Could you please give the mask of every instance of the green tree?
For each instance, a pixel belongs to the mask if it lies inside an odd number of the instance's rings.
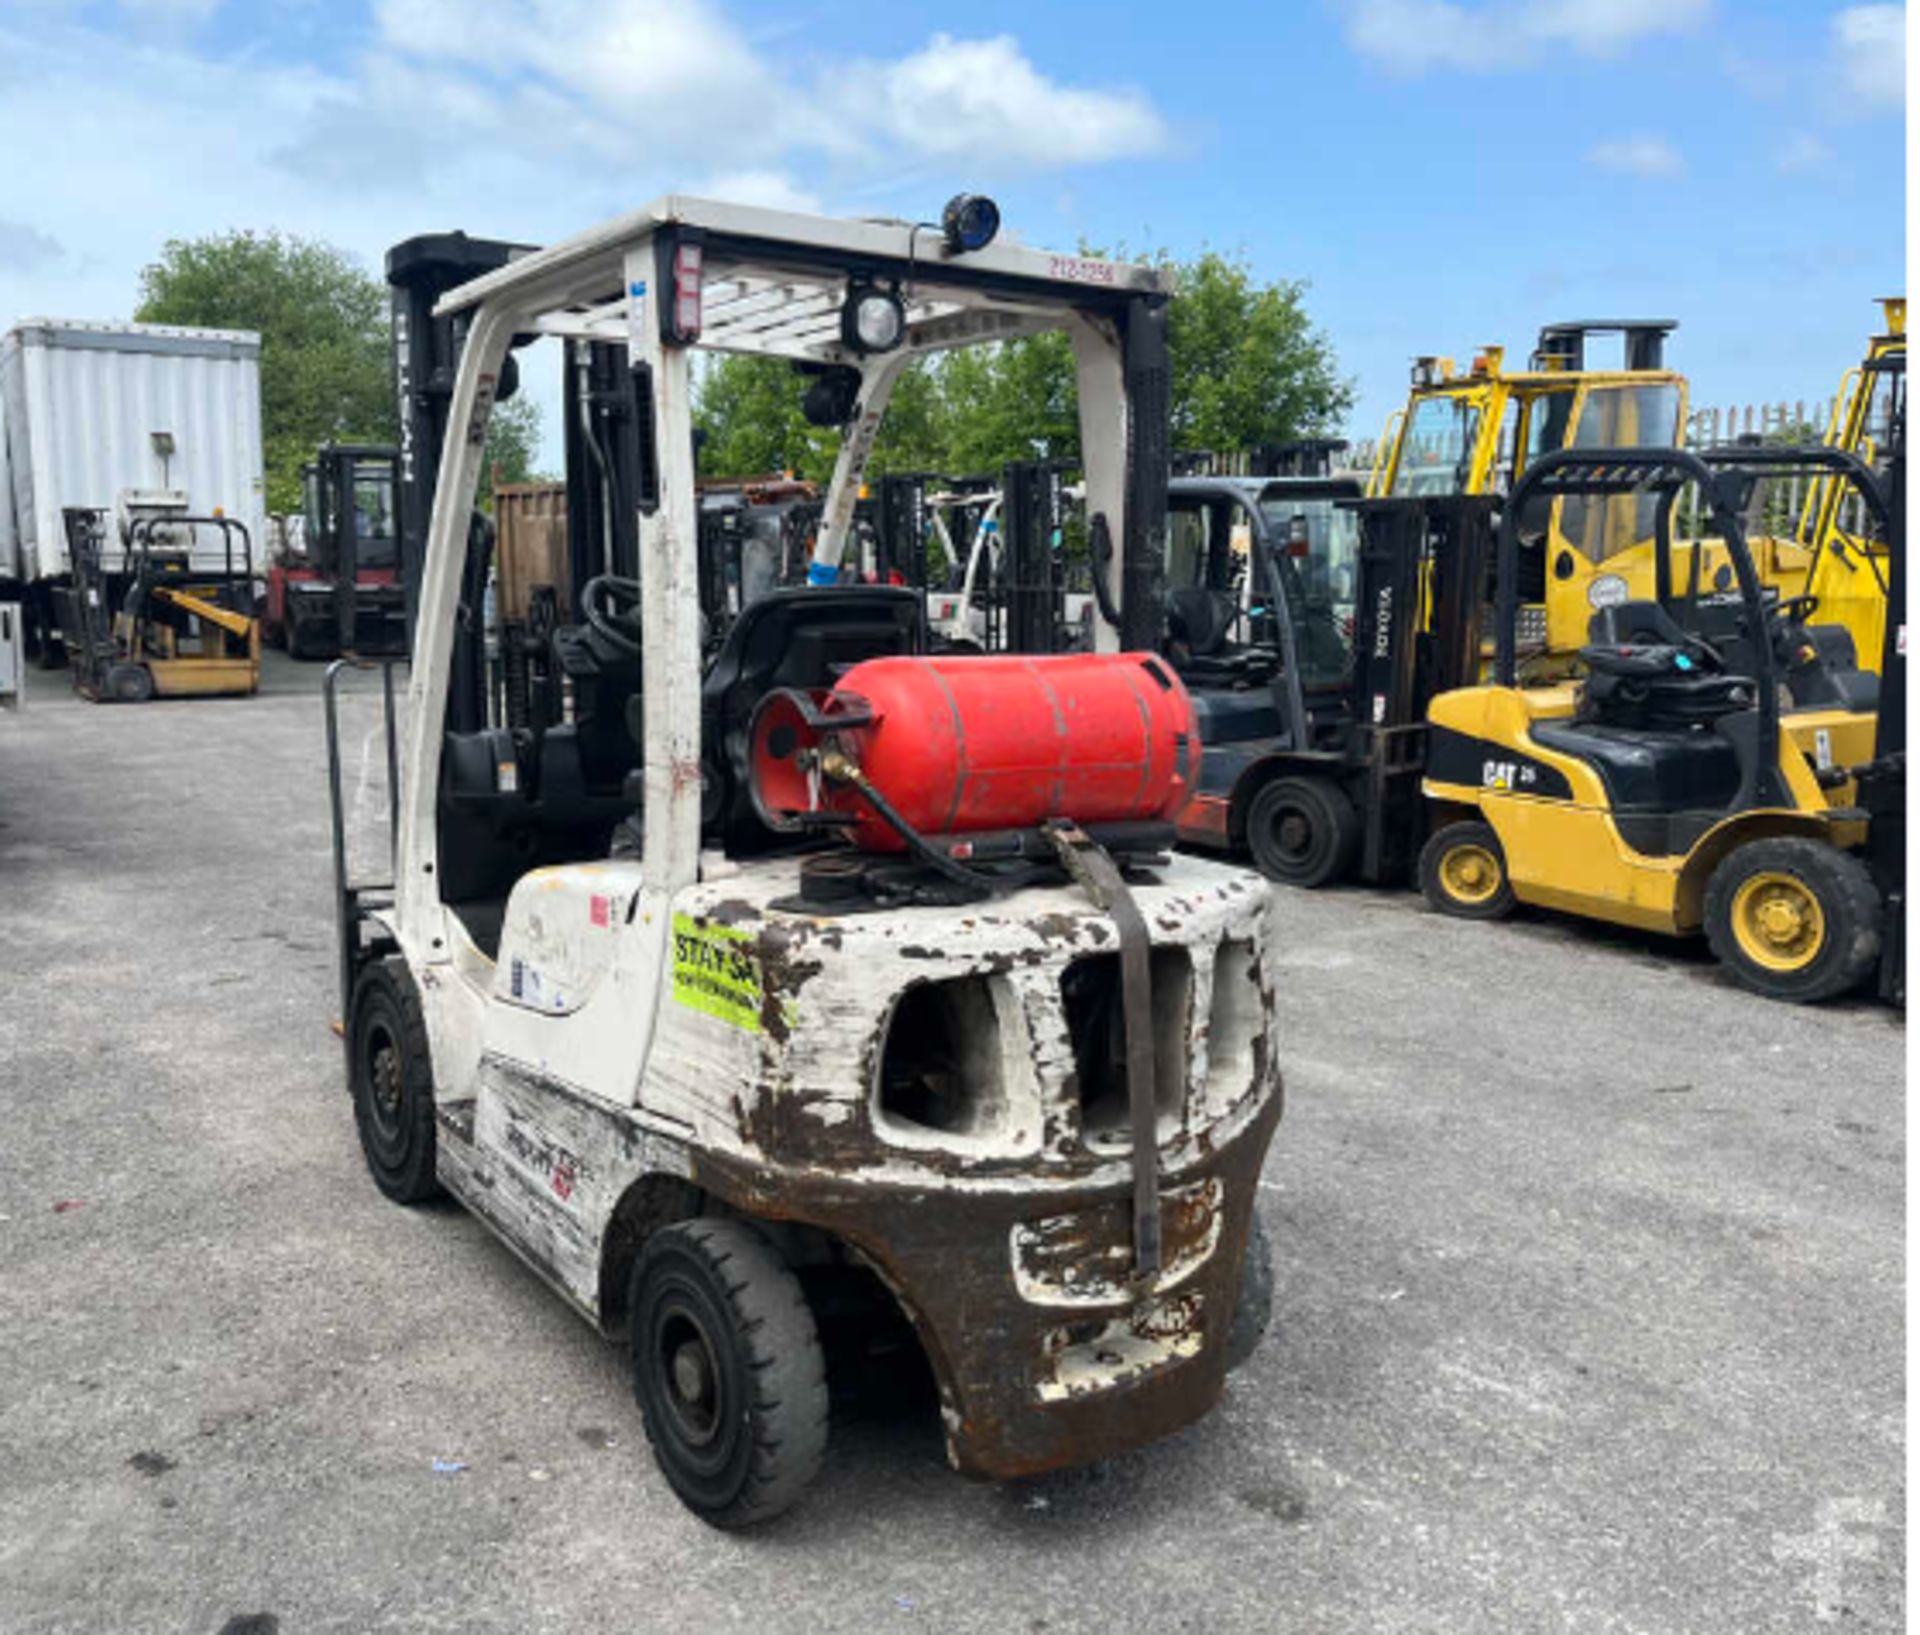
[[[746,477],[786,470],[822,482],[830,473],[838,442],[838,433],[808,425],[800,409],[805,383],[784,359],[730,353],[705,360],[695,390],[695,421],[705,433],[698,460],[702,476]]]
[[[698,465],[703,477],[745,477],[787,471],[822,483],[830,477],[839,444],[839,431],[808,424],[801,407],[808,382],[783,359],[729,353],[707,360],[696,388],[695,419],[705,433]],[[908,371],[894,387],[880,438],[869,460],[869,473],[877,476],[894,470],[938,470],[945,454],[947,413],[934,370],[918,368]]]
[[[1079,451],[1077,391],[1071,343],[1063,332],[1050,332],[993,346],[967,348],[948,355],[940,371],[940,394],[946,414],[947,469],[959,474],[995,473],[1013,459],[1074,459]]]
[[[517,394],[493,408],[489,423],[479,490],[480,504],[490,509],[492,491],[498,486],[552,480],[538,468],[541,445],[541,415],[538,405],[529,397]]]
[[[1353,401],[1353,386],[1338,375],[1332,345],[1311,323],[1304,306],[1305,284],[1295,281],[1258,282],[1243,256],[1228,257],[1210,250],[1177,267],[1178,287],[1167,317],[1173,447],[1233,451],[1330,432],[1342,422]]]
[[[278,511],[299,506],[299,469],[323,441],[391,442],[397,429],[388,360],[386,288],[345,253],[332,246],[276,232],[233,231],[196,239],[169,241],[141,275],[138,321],[255,330],[262,338],[260,369],[267,508]]]
[[[1333,348],[1307,315],[1303,283],[1256,280],[1244,257],[1208,251],[1185,263],[1154,257],[1176,271],[1177,289],[1169,310],[1168,339],[1172,380],[1170,413],[1174,447],[1227,452],[1329,432],[1352,405],[1352,386],[1338,375]],[[949,353],[901,379],[869,468],[877,475],[894,469],[989,474],[1014,459],[1073,460],[1079,453],[1076,380],[1071,347],[1061,332]],[[839,434],[808,426],[799,410],[804,383],[781,360],[739,356],[720,359],[704,372],[696,407],[708,434],[700,466],[709,475],[736,475],[789,468],[820,481],[830,474]]]

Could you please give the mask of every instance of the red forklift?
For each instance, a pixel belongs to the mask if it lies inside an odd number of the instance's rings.
[[[332,658],[345,653],[396,655],[406,652],[405,593],[398,574],[397,451],[392,445],[328,444],[303,468],[304,546],[298,553],[280,553],[268,568],[265,635],[296,659]]]

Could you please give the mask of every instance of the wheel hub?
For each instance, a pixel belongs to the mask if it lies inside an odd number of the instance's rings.
[[[1799,877],[1781,871],[1757,874],[1742,884],[1732,904],[1732,928],[1742,952],[1753,962],[1776,971],[1792,971],[1801,968],[1817,956],[1824,942],[1824,916],[1814,891]]]
[[[712,1373],[703,1348],[696,1341],[688,1340],[677,1347],[672,1358],[671,1371],[674,1388],[684,1405],[696,1406],[704,1402],[711,1393]]]
[[[1461,845],[1448,852],[1442,861],[1440,871],[1443,884],[1450,895],[1464,902],[1480,902],[1490,897],[1499,888],[1500,876],[1498,861],[1487,851],[1478,845]]]
[[[398,1051],[388,1042],[377,1048],[372,1061],[371,1079],[374,1096],[382,1111],[389,1115],[397,1115],[401,1097],[401,1076]]]
[[[720,1430],[722,1386],[716,1352],[702,1322],[683,1301],[677,1301],[661,1315],[655,1329],[658,1376],[665,1405],[681,1442],[690,1449],[710,1445]]]

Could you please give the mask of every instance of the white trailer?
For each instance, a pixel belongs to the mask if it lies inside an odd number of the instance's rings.
[[[122,511],[129,496],[173,496],[195,515],[222,514],[242,522],[254,543],[255,570],[264,573],[261,546],[265,524],[258,335],[252,332],[33,317],[18,323],[0,339],[0,419],[6,441],[0,468],[11,504],[0,503],[0,577],[20,585],[33,619],[45,629],[50,588],[65,582],[70,571],[63,513],[68,507]],[[225,566],[219,530],[204,530],[194,567],[211,571]],[[111,575],[124,568],[118,531],[111,529],[103,569]]]
[[[4,411],[0,408],[0,708],[18,709],[23,697],[22,675],[25,644],[20,594],[18,536],[14,519],[12,488]]]

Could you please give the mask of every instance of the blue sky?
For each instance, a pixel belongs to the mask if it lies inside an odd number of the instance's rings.
[[[1904,13],[1901,6],[1809,0],[1243,0],[1214,5],[764,3],[742,0],[0,0],[0,323],[31,314],[123,317],[134,305],[137,273],[166,236],[272,226],[337,242],[376,268],[388,243],[447,226],[540,242],[674,188],[858,213],[927,215],[960,186],[991,192],[1028,242],[1243,249],[1261,275],[1308,280],[1310,307],[1360,391],[1352,429],[1367,436],[1402,395],[1410,356],[1502,342],[1521,354],[1544,319],[1667,315],[1681,320],[1671,359],[1693,377],[1696,403],[1822,395],[1857,354],[1877,315],[1871,298],[1904,288]]]

